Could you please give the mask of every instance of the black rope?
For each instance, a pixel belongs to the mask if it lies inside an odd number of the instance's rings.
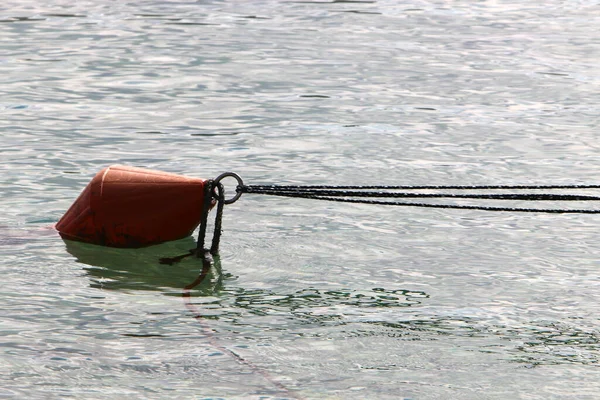
[[[202,208],[200,223],[200,227],[198,237],[196,249],[196,257],[204,257],[204,248],[206,233],[208,222],[208,213],[212,204],[213,198],[213,187],[214,181],[208,179],[204,187],[204,192]]]
[[[548,190],[599,189],[600,185],[450,185],[390,186],[340,186],[310,185],[306,186],[292,185],[246,185],[240,184],[237,188],[238,194],[247,193],[342,202],[384,205],[453,209],[517,212],[599,214],[600,210],[588,209],[558,209],[469,205],[424,203],[400,201],[365,199],[369,198],[402,198],[407,199],[430,198],[466,199],[539,201],[600,201],[600,196],[568,194],[544,193],[424,193],[405,192],[413,190],[529,190]],[[399,192],[393,190],[404,190]]]
[[[212,255],[218,255],[220,241],[222,228],[222,221],[223,209],[225,202],[224,188],[219,179],[215,180],[208,180],[205,185],[203,206],[201,215],[200,226],[196,250],[195,253],[198,258],[206,258],[208,252]],[[216,201],[217,209],[215,217],[215,224],[212,242],[209,250],[205,249],[204,244],[205,246],[206,231],[208,223],[208,213],[211,207]]]
[[[216,198],[217,204],[217,209],[215,219],[215,225],[212,243],[211,245],[210,252],[213,255],[218,255],[219,250],[219,246],[222,230],[222,220],[223,210],[225,202],[224,187],[220,182],[216,182],[212,190],[214,198]],[[213,190],[216,188],[217,189],[217,193]]]
[[[277,190],[284,189],[301,189],[299,190],[312,189],[361,190],[388,190],[446,190],[495,190],[499,189],[520,190],[535,190],[558,189],[600,189],[600,185],[586,185],[582,184],[576,185],[394,185],[380,185],[370,186],[366,185],[352,186],[311,185],[243,185],[239,185],[244,189],[272,188]],[[228,174],[235,175],[229,172]]]
[[[305,190],[295,189],[281,189],[270,187],[263,187],[247,186],[244,192],[249,193],[274,195],[278,195],[292,197],[324,196],[333,197],[337,196],[346,197],[375,197],[398,198],[450,198],[473,199],[511,200],[542,201],[600,201],[600,197],[596,196],[582,195],[550,194],[517,194],[513,193],[505,194],[467,194],[445,193],[419,193],[368,191],[336,190],[326,189],[309,189]]]

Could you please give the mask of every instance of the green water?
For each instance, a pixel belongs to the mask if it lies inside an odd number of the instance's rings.
[[[187,292],[204,265],[192,257],[169,267],[157,259],[184,253],[194,246],[194,237],[140,250],[111,249],[63,241],[51,228],[98,170],[115,162],[210,179],[233,170],[249,184],[413,185],[432,184],[598,184],[599,9],[593,1],[505,2],[390,1],[355,2],[209,1],[70,2],[49,1],[6,1],[0,8],[0,262],[2,272],[0,334],[0,398],[57,399],[594,399],[600,397],[600,299],[598,217],[591,215],[538,215],[355,205],[246,195],[225,209],[222,248],[202,283]]]

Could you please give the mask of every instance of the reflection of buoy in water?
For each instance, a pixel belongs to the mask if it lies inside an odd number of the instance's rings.
[[[113,247],[131,248],[148,246],[159,243],[183,238],[191,234],[200,221],[206,180],[157,171],[125,166],[116,165],[100,170],[57,224],[56,228],[62,237],[66,239]]]

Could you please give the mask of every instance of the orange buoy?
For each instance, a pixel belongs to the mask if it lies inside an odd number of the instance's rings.
[[[153,170],[117,165],[100,170],[56,225],[58,232],[65,239],[112,247],[133,248],[148,246],[189,236],[200,222],[204,198],[205,180]]]

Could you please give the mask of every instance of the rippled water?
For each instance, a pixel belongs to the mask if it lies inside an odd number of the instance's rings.
[[[192,258],[173,266],[160,265],[157,258],[178,254],[193,246],[193,238],[139,250],[118,250],[62,241],[49,226],[56,222],[95,173],[109,164],[120,163],[209,178],[231,169],[251,183],[346,184],[545,184],[597,183],[600,73],[599,9],[596,1],[307,1],[9,1],[0,6],[0,198],[1,334],[0,398],[41,398],[414,399],[593,399],[600,395],[600,340],[599,217],[452,211],[327,203],[246,195],[225,210],[223,247],[206,280],[186,297],[183,291],[203,267]]]

